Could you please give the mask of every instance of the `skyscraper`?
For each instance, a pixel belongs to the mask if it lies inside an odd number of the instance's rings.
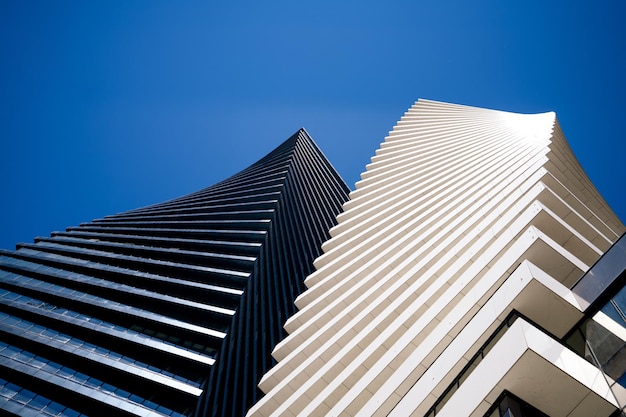
[[[553,113],[524,115],[421,100],[408,110],[382,144],[352,194],[315,263],[317,270],[304,280],[308,289],[295,300],[299,311],[284,324],[289,334],[272,353],[279,363],[265,375],[259,386],[267,394],[249,411],[249,416],[285,415],[500,416],[609,416],[626,406],[626,315],[626,239],[616,242],[625,229],[585,175],[569,147]]]
[[[268,155],[240,173],[204,190],[167,202],[95,220],[28,244],[20,244],[15,251],[0,251],[0,412],[28,415],[220,415],[242,415],[258,398],[257,382],[272,363],[270,351],[283,335],[282,323],[294,312],[293,299],[304,289],[302,281],[312,270],[312,261],[321,253],[320,247],[347,197],[348,188],[303,128]]]

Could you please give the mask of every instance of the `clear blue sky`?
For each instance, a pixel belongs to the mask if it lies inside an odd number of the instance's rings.
[[[351,188],[389,130],[415,99],[424,98],[523,113],[555,111],[568,140],[588,175],[622,220],[626,220],[626,23],[626,1],[388,1],[384,2],[290,1],[19,1],[0,1],[0,248],[13,248],[15,243],[99,217],[170,199],[206,187],[237,172],[264,155],[304,125]]]

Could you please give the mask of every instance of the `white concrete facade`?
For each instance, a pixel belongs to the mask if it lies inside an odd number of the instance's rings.
[[[482,416],[502,391],[508,390],[551,416],[606,416],[623,405],[599,370],[557,341],[582,317],[583,307],[569,289],[625,229],[589,181],[567,144],[554,113],[526,115],[420,100],[406,112],[372,159],[323,248],[324,254],[315,261],[316,271],[305,280],[308,290],[295,301],[300,311],[284,324],[289,335],[272,353],[279,363],[265,375],[258,386],[267,394],[249,411],[248,416],[369,415],[424,416],[514,308],[534,323],[520,317],[493,342],[485,356],[438,408],[437,415]]]

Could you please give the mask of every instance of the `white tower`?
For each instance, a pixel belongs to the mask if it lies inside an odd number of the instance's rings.
[[[289,335],[272,353],[279,363],[265,375],[258,386],[267,394],[250,411],[248,416],[345,415],[442,416],[482,416],[507,392],[551,416],[607,416],[625,405],[621,387],[590,363],[559,341],[583,317],[587,304],[570,289],[624,231],[624,227],[592,185],[566,143],[554,113],[526,115],[420,100],[403,116],[372,159],[323,248],[324,254],[315,261],[316,271],[305,280],[308,289],[295,301],[299,311],[284,324]],[[510,317],[514,309],[521,317]]]

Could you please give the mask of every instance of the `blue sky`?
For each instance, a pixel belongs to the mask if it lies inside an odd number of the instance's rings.
[[[621,219],[626,221],[626,171],[623,166],[626,151],[626,3],[622,0],[588,1],[441,1],[333,2],[159,1],[4,1],[0,2],[0,197],[0,248],[12,249],[14,244],[99,217],[170,199],[204,188],[237,172],[267,153],[304,125],[349,185],[353,185],[388,131],[415,100],[423,98],[524,113],[555,111],[572,148],[590,178]]]

